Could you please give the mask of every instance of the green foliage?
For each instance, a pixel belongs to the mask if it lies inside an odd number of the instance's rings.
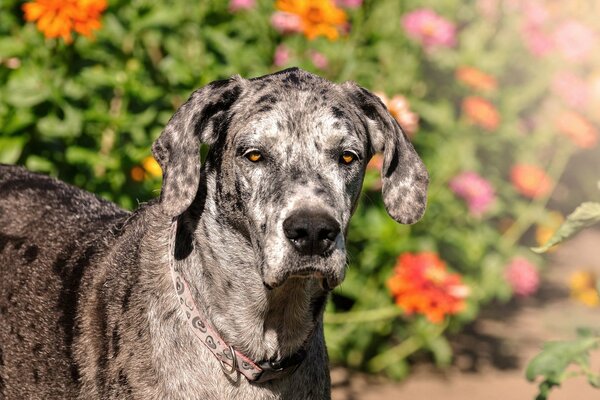
[[[600,221],[600,203],[587,202],[581,204],[574,212],[567,216],[566,220],[549,240],[547,243],[540,247],[534,248],[533,251],[540,253],[545,252],[553,246],[569,238],[581,230],[594,224]]]
[[[528,380],[533,382],[539,377],[543,378],[539,385],[539,393],[535,400],[546,400],[552,388],[559,386],[567,378],[579,375],[585,375],[589,383],[595,387],[600,387],[600,374],[592,371],[590,367],[589,352],[600,345],[600,337],[590,336],[589,332],[581,332],[578,339],[571,341],[565,341],[549,342],[545,343],[542,352],[535,357],[528,365],[526,372],[526,376]],[[575,371],[566,369],[571,365],[575,365],[579,368]]]
[[[527,249],[520,244],[525,233],[545,218],[548,194],[531,200],[520,194],[510,183],[510,167],[519,162],[533,162],[545,168],[553,181],[558,179],[575,148],[548,124],[547,104],[549,76],[562,65],[536,59],[523,47],[518,15],[506,13],[495,19],[484,18],[472,3],[453,0],[366,0],[362,6],[348,11],[349,33],[333,43],[323,38],[310,41],[300,35],[281,35],[270,25],[275,2],[262,0],[253,9],[231,13],[225,0],[155,2],[148,0],[112,0],[93,39],[76,35],[73,45],[44,37],[32,23],[24,23],[20,0],[4,0],[0,5],[0,101],[0,162],[19,164],[49,174],[103,196],[130,210],[159,194],[160,178],[145,166],[151,145],[175,110],[197,87],[236,74],[253,78],[294,64],[335,81],[353,80],[370,90],[405,96],[412,110],[420,116],[420,127],[411,140],[431,173],[428,210],[423,220],[412,226],[400,226],[386,214],[379,191],[379,175],[375,168],[368,168],[362,197],[348,233],[349,266],[345,282],[334,291],[325,316],[327,340],[331,361],[400,378],[408,374],[412,355],[427,351],[440,366],[451,363],[452,353],[446,336],[476,318],[480,309],[489,301],[510,299],[513,290],[503,275],[506,263]],[[464,310],[435,325],[421,315],[407,315],[396,305],[386,285],[402,252],[436,252],[470,290]],[[458,26],[457,46],[449,48],[426,49],[406,35],[399,22],[406,13],[420,7],[430,7]],[[496,198],[490,209],[478,216],[470,212],[465,201],[450,190],[449,182],[463,171],[474,171],[491,183]],[[498,108],[502,120],[492,133],[468,121],[460,107],[463,98],[477,94]],[[454,74],[460,66],[473,66],[497,77],[500,89],[481,93],[458,82]],[[274,66],[275,49],[282,45],[289,50],[290,59],[281,66]],[[326,67],[317,67],[311,57],[317,51],[329,61]]]

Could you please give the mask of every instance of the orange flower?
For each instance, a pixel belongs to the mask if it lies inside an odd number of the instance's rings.
[[[530,198],[537,198],[548,194],[553,186],[551,178],[540,168],[534,165],[526,164],[516,164],[511,170],[511,174],[510,174],[512,183],[518,192],[524,196]]]
[[[497,83],[496,79],[492,76],[485,73],[478,69],[471,67],[465,66],[457,69],[456,73],[455,75],[457,79],[471,88],[477,90],[489,92],[494,91],[497,87]]]
[[[346,13],[331,0],[277,0],[276,7],[280,11],[296,15],[301,19],[301,27],[302,31],[307,38],[311,40],[319,36],[324,36],[331,40],[336,40],[339,36],[340,30],[344,28],[346,24]]]
[[[592,148],[597,144],[599,135],[598,130],[587,120],[578,114],[572,111],[564,111],[558,115],[555,121],[558,131],[566,136],[575,144],[581,148]]]
[[[62,37],[66,43],[72,43],[71,31],[75,31],[84,36],[91,36],[93,30],[97,30],[101,27],[100,16],[107,6],[106,0],[35,0],[27,3],[22,6],[25,16],[25,20],[30,22],[37,21],[37,27],[44,34],[46,38],[55,38]]]
[[[149,156],[142,160],[142,165],[144,170],[148,172],[151,176],[155,177],[159,177],[162,176],[162,170],[160,166],[156,160],[153,157]]]
[[[383,92],[374,92],[384,104],[385,104],[392,116],[396,119],[403,130],[411,139],[419,128],[419,115],[414,112],[410,109],[410,105],[407,99],[401,95],[394,95],[390,100]]]
[[[133,181],[138,182],[142,182],[144,179],[146,174],[143,168],[139,166],[135,166],[130,170],[130,175]]]
[[[462,111],[466,116],[468,121],[473,124],[478,125],[489,131],[495,130],[500,125],[500,116],[494,105],[488,101],[478,96],[471,96],[464,99],[462,103]]]
[[[388,287],[395,298],[396,304],[403,309],[407,315],[422,314],[433,323],[441,323],[446,316],[458,313],[464,309],[465,305],[464,299],[469,295],[470,289],[462,283],[460,275],[447,272],[445,263],[434,252],[422,252],[420,253],[406,253],[399,256],[395,269],[395,273],[387,282]]]

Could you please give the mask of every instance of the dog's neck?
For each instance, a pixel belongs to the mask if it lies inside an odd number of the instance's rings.
[[[266,287],[260,274],[258,256],[252,246],[243,234],[222,221],[216,221],[220,217],[210,212],[203,212],[199,219],[192,218],[188,215],[181,218],[182,227],[177,236],[175,257],[182,274],[188,283],[197,305],[207,317],[208,321],[228,344],[255,361],[289,357],[304,347],[318,325],[327,295],[319,282],[313,279],[290,278],[282,286],[272,289]]]

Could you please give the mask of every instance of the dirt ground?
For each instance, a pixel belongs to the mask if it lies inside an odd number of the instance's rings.
[[[600,277],[600,230],[587,230],[562,245],[550,256],[540,289],[534,297],[514,301],[509,304],[489,307],[473,325],[451,340],[456,354],[453,366],[445,371],[436,371],[431,365],[416,365],[410,377],[403,382],[396,383],[339,368],[332,368],[333,400],[421,400],[533,400],[536,393],[536,384],[526,381],[524,371],[528,361],[537,353],[545,340],[564,340],[574,338],[577,327],[585,326],[600,331],[600,308],[590,308],[569,298],[568,279],[574,271],[584,269],[592,270]],[[600,400],[600,389],[594,389],[582,378],[569,379],[559,388],[554,389],[548,400]],[[592,355],[592,363],[596,371],[600,370],[600,349]]]

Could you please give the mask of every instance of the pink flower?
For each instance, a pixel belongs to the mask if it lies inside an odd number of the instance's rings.
[[[414,39],[423,45],[427,49],[434,47],[453,47],[456,43],[456,29],[454,24],[437,14],[433,10],[427,9],[418,9],[403,16],[402,21],[402,25],[408,36]]]
[[[289,48],[284,45],[281,44],[276,47],[274,55],[274,59],[273,62],[275,66],[280,67],[286,65],[289,61],[291,57],[291,52]]]
[[[452,179],[449,184],[451,190],[458,196],[465,200],[467,203],[470,213],[475,216],[480,216],[487,211],[495,200],[495,195],[494,190],[490,183],[476,173],[471,171],[463,172]]]
[[[315,66],[317,68],[322,70],[327,68],[328,64],[328,60],[325,55],[319,52],[315,51],[311,51],[309,55],[312,62]]]
[[[271,23],[274,28],[279,32],[284,34],[289,33],[295,33],[302,32],[302,21],[299,15],[280,11],[276,11],[271,18]]]
[[[573,108],[581,108],[586,106],[589,98],[588,84],[578,76],[568,71],[561,71],[554,75],[551,86],[552,90],[558,97],[562,98],[567,105]]]
[[[364,0],[336,0],[335,2],[338,7],[347,8],[351,9],[360,7],[362,5],[363,1]]]
[[[559,51],[566,60],[573,62],[579,62],[586,61],[592,53],[597,43],[597,37],[596,32],[586,25],[580,22],[574,20],[570,20],[563,23],[554,31],[553,38]]]
[[[549,54],[554,49],[555,45],[551,37],[547,34],[537,25],[527,23],[522,26],[521,33],[527,48],[535,57],[543,57]]]
[[[550,16],[550,14],[544,3],[538,0],[530,0],[525,2],[522,6],[522,11],[527,22],[527,24],[539,27],[546,23]]]
[[[523,257],[516,257],[508,264],[505,270],[505,278],[515,293],[519,296],[526,297],[536,292],[538,288],[540,280],[538,270],[533,264]]]
[[[229,6],[229,10],[232,12],[238,12],[236,11],[246,10],[254,8],[256,4],[256,0],[230,0]]]

